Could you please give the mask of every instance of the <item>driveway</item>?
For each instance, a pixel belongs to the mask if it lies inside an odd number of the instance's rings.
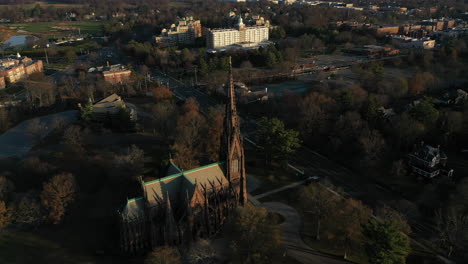
[[[77,119],[77,111],[73,110],[39,117],[23,121],[16,126],[10,129],[1,135],[0,136],[0,158],[13,157],[11,156],[21,157],[25,156],[31,149],[34,145],[33,141],[28,134],[28,127],[33,120],[38,119],[42,124],[43,122],[45,128],[43,132],[42,137],[44,137],[51,132],[52,128],[51,124],[55,118],[62,118],[64,125],[72,122]]]
[[[267,202],[260,205],[269,211],[278,213],[285,217],[285,222],[281,223],[282,235],[282,240],[287,249],[287,254],[300,262],[310,264],[337,264],[352,263],[337,257],[325,254],[311,248],[304,243],[300,235],[300,230],[302,225],[301,218],[297,211],[293,208],[285,204],[277,202]]]

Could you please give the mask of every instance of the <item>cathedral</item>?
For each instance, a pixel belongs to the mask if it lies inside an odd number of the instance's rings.
[[[242,136],[240,132],[239,117],[237,113],[232,68],[230,68],[224,123],[224,130],[220,146],[220,161],[197,168],[185,171],[181,170],[171,160],[167,169],[166,176],[159,179],[147,182],[141,181],[141,197],[129,199],[119,212],[120,236],[120,244],[122,251],[132,254],[160,246],[167,245],[171,246],[189,242],[198,238],[207,238],[218,232],[234,209],[247,203],[246,178],[244,163],[244,153]]]

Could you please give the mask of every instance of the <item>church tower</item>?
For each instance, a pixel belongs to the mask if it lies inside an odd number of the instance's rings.
[[[239,117],[237,114],[234,84],[232,73],[232,68],[231,57],[229,57],[229,72],[227,88],[227,97],[224,121],[224,132],[222,137],[220,159],[225,162],[226,170],[226,176],[228,179],[230,185],[237,193],[239,198],[238,203],[244,206],[247,202],[246,178],[245,169],[245,161],[242,136],[240,132],[240,122]]]

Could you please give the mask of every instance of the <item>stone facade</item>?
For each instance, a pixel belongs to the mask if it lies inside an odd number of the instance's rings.
[[[220,152],[220,161],[187,171],[182,171],[171,161],[165,177],[148,182],[140,181],[142,197],[130,199],[119,213],[120,233],[120,244],[123,251],[130,254],[141,252],[163,245],[177,245],[190,242],[198,238],[209,238],[217,233],[237,206],[244,206],[247,202],[246,179],[244,160],[243,140],[240,133],[239,118],[237,114],[233,79],[231,70],[229,76],[229,85],[224,123],[224,133],[222,137]]]

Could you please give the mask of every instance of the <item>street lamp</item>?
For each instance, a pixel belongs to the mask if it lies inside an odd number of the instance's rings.
[[[46,47],[44,49],[46,60],[46,61],[49,66],[49,62],[47,53],[46,49],[49,48],[50,45],[48,44],[46,44]]]

